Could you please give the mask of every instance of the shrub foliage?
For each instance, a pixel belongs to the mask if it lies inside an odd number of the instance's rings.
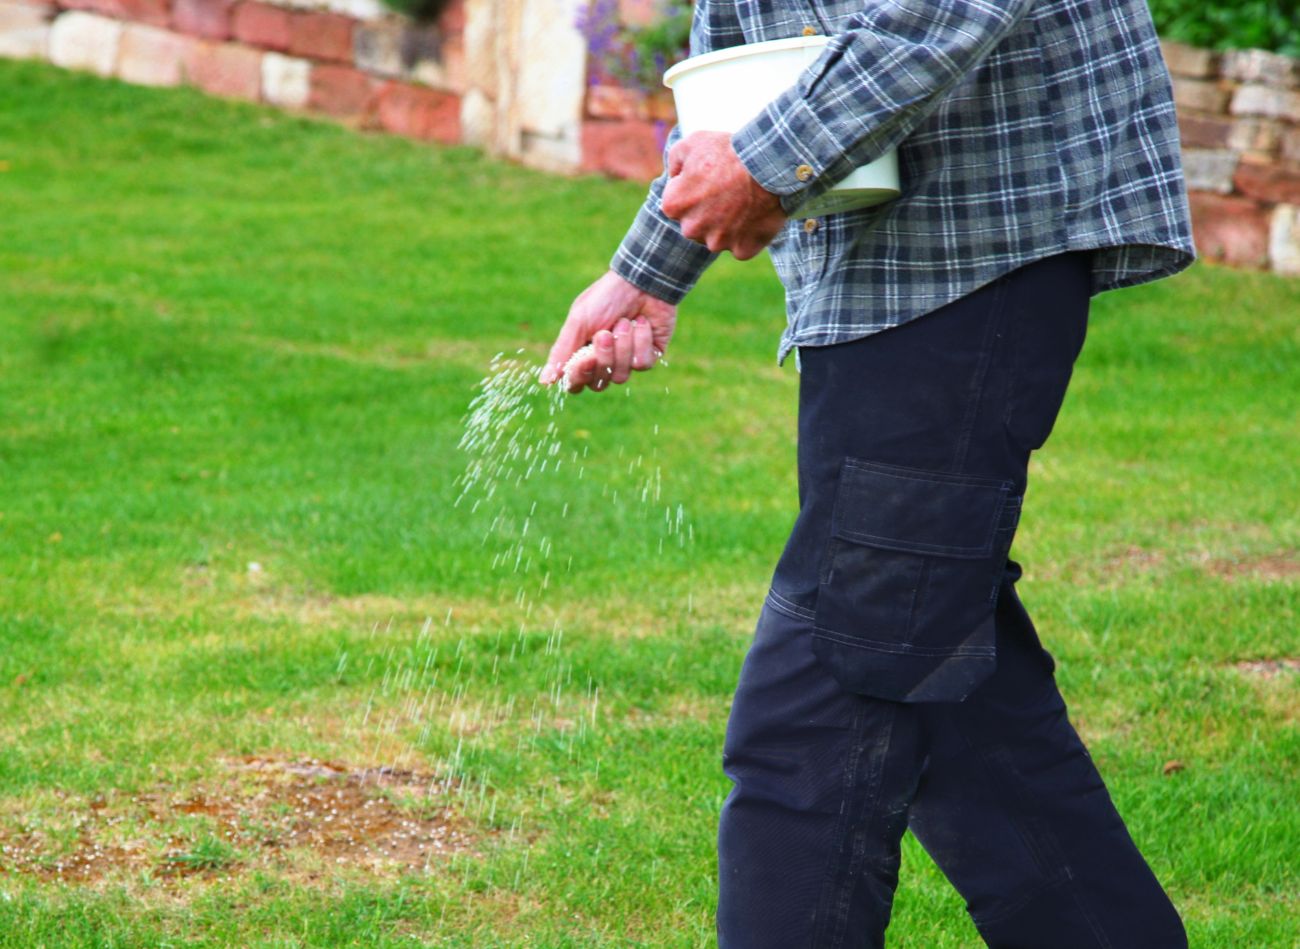
[[[1147,0],[1156,25],[1161,36],[1199,46],[1216,49],[1261,48],[1300,57],[1300,0],[1214,0]]]

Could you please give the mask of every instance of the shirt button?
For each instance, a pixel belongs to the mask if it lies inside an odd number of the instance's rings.
[[[802,226],[805,233],[810,234],[814,233],[820,227],[820,222],[814,218],[807,218]]]
[[[816,27],[810,25],[803,27],[802,32],[802,36],[810,36],[817,35],[817,31]]]
[[[795,170],[795,176],[799,182],[808,182],[814,175],[814,170],[809,164],[800,164]]]

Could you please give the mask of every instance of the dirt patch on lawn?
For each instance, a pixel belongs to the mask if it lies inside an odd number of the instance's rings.
[[[79,805],[72,801],[57,826],[26,827],[10,834],[0,828],[0,874],[17,873],[72,882],[88,882],[112,875],[143,873],[162,881],[198,876],[226,878],[255,869],[293,869],[310,880],[323,877],[331,866],[380,874],[418,872],[454,852],[475,852],[466,822],[454,812],[455,785],[431,775],[390,768],[359,768],[328,761],[246,756],[222,761],[223,778],[206,788],[183,793],[163,788],[140,794],[101,798]]]
[[[1282,552],[1237,559],[1216,558],[1208,560],[1205,565],[1206,571],[1217,577],[1228,580],[1247,579],[1261,580],[1265,582],[1276,582],[1292,580],[1300,577],[1300,554],[1293,552]]]
[[[1300,658],[1286,657],[1282,658],[1242,661],[1234,663],[1234,668],[1240,672],[1252,677],[1267,680],[1277,679],[1284,676],[1300,674]]]

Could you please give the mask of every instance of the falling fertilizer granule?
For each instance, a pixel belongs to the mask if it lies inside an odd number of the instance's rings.
[[[463,628],[454,623],[452,608],[436,624],[431,617],[413,640],[377,623],[360,674],[383,673],[355,726],[360,736],[373,743],[375,758],[393,757],[415,769],[431,769],[467,815],[500,823],[490,766],[491,753],[535,754],[538,741],[559,742],[571,759],[586,756],[598,771],[603,744],[590,740],[599,727],[600,692],[590,675],[577,679],[563,649],[567,611],[575,601],[571,589],[554,579],[575,569],[574,552],[587,548],[594,530],[615,531],[621,542],[663,553],[666,538],[685,550],[694,535],[682,504],[665,504],[657,444],[659,425],[646,424],[630,434],[649,449],[632,458],[626,448],[602,452],[591,431],[579,427],[588,412],[612,439],[618,432],[605,395],[563,415],[570,401],[566,384],[538,385],[538,367],[525,362],[522,349],[512,356],[497,354],[467,407],[459,447],[467,457],[450,517],[482,534],[477,547],[484,594],[498,592],[498,604]],[[338,674],[343,677],[356,665],[346,652],[339,655]],[[522,831],[522,814],[508,818],[511,837]],[[518,692],[524,663],[528,681],[541,683]],[[586,347],[570,359],[565,372],[592,350]]]

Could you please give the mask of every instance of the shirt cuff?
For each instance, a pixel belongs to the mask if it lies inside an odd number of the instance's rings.
[[[683,236],[677,224],[651,208],[649,200],[639,211],[628,232],[613,256],[610,267],[617,274],[642,291],[675,306],[685,297],[717,255],[709,251],[706,247]]]
[[[742,163],[761,187],[778,196],[786,213],[792,215],[803,205],[829,190],[851,173],[857,165],[845,155],[845,145],[817,115],[795,86],[785,92],[732,136],[732,145]]]

